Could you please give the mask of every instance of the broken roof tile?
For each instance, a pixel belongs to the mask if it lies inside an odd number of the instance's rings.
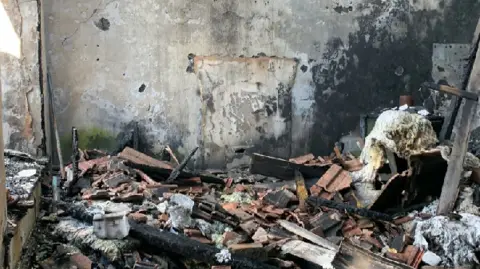
[[[310,161],[315,159],[315,156],[311,153],[301,156],[289,159],[289,162],[292,162],[298,164],[304,164]]]
[[[147,155],[137,151],[136,150],[129,147],[125,147],[123,151],[118,154],[118,156],[134,163],[141,164],[168,169],[173,169],[173,167],[169,164],[165,162],[155,159]]]
[[[318,181],[315,185],[310,188],[312,196],[319,196],[325,199],[330,200],[336,192],[350,187],[352,180],[350,174],[337,164],[333,164]]]

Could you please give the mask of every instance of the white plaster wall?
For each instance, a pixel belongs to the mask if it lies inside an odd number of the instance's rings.
[[[56,0],[45,3],[48,61],[52,74],[56,108],[59,113],[59,128],[62,135],[68,134],[72,124],[80,128],[97,127],[104,128],[114,133],[119,132],[123,123],[133,120],[143,120],[155,145],[166,143],[176,143],[180,153],[185,153],[198,143],[201,106],[201,100],[196,94],[199,86],[196,76],[185,72],[188,54],[231,56],[250,56],[260,54],[300,59],[298,67],[308,64],[309,58],[319,58],[323,55],[325,39],[340,37],[346,41],[349,33],[357,28],[354,14],[338,13],[332,8],[349,1],[334,3],[302,2],[285,0],[271,1],[135,1],[131,0],[101,1],[90,0],[78,2]],[[314,87],[311,76],[299,74],[292,90],[293,97],[296,101],[293,109],[294,125],[303,131],[295,134],[295,139],[308,140],[312,109],[314,105],[313,92]],[[110,21],[109,30],[103,31],[94,25],[103,17]],[[137,92],[141,84],[147,85],[143,93]],[[296,146],[298,151],[305,151],[304,146]],[[313,17],[312,9],[319,10]]]
[[[261,55],[294,58],[298,60],[295,78],[292,85],[291,141],[287,146],[293,156],[309,151],[312,139],[323,139],[312,135],[318,106],[315,96],[320,91],[326,99],[336,91],[331,88],[317,89],[310,68],[320,62],[326,69],[331,61],[338,61],[342,55],[332,58],[328,40],[339,39],[345,52],[351,48],[350,35],[360,29],[361,18],[371,16],[372,24],[381,29],[386,29],[392,33],[392,39],[404,37],[408,29],[404,18],[392,16],[398,8],[408,13],[440,10],[452,1],[444,1],[443,6],[432,0],[402,1],[338,0],[334,1],[256,0],[240,1],[220,0],[216,1],[206,0],[191,1],[175,0],[86,0],[82,1],[52,0],[44,3],[47,45],[47,59],[53,79],[55,105],[58,112],[60,134],[67,137],[73,124],[80,129],[101,128],[113,134],[118,133],[124,124],[135,119],[146,127],[148,140],[154,151],[159,152],[164,144],[171,144],[178,153],[185,154],[218,126],[202,129],[201,122],[206,115],[202,111],[202,98],[198,95],[199,81],[196,75],[185,71],[188,64],[187,55],[232,57]],[[102,18],[109,20],[108,30],[102,30],[97,26]],[[370,39],[368,33],[364,39],[381,47],[380,41]],[[359,62],[356,55],[349,55],[345,61]],[[334,85],[346,83],[340,76]],[[139,92],[139,87],[143,84],[147,85],[143,92]],[[224,79],[234,82],[236,78],[231,76]],[[250,141],[237,141],[246,144]]]

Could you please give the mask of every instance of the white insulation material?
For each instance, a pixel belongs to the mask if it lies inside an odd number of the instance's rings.
[[[458,220],[443,216],[437,216],[427,220],[417,222],[414,237],[414,245],[433,252],[442,259],[441,266],[454,267],[468,265],[479,262],[474,253],[480,250],[480,217],[466,213],[461,213],[462,218]]]
[[[361,160],[365,163],[377,162],[379,159],[383,160],[383,149],[387,149],[395,153],[400,157],[408,159],[411,155],[420,153],[434,146],[438,141],[434,130],[429,120],[420,115],[403,111],[387,110],[380,114],[372,130],[366,138],[364,148],[361,155]]]
[[[418,114],[405,111],[391,110],[387,110],[379,115],[372,130],[366,138],[364,147],[361,154],[360,159],[365,165],[362,172],[365,175],[375,175],[377,170],[386,162],[386,154],[385,150],[395,153],[400,157],[408,160],[411,155],[420,153],[434,147],[438,140],[435,132],[429,120]],[[373,181],[373,178],[367,176],[362,180],[365,182]]]

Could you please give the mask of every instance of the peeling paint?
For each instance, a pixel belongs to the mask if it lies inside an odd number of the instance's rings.
[[[297,70],[297,62],[293,59],[269,57],[248,58],[232,57],[208,57],[196,56],[194,60],[194,70],[198,77],[203,104],[202,115],[202,129],[200,141],[202,142],[203,164],[210,167],[221,166],[230,161],[234,156],[229,148],[247,144],[255,145],[254,151],[267,151],[272,155],[286,158],[290,155],[291,117],[291,89]]]

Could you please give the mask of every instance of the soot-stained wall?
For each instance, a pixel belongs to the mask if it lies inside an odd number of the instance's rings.
[[[130,121],[138,121],[149,149],[154,153],[160,152],[163,145],[168,144],[181,156],[199,144],[205,148],[197,158],[199,165],[220,166],[236,158],[236,148],[249,148],[281,157],[287,157],[312,151],[317,154],[329,153],[334,142],[341,136],[356,128],[360,114],[384,107],[396,106],[399,95],[413,94],[419,104],[426,101],[418,90],[420,83],[431,79],[433,43],[470,43],[480,12],[479,0],[347,0],[325,1],[263,0],[205,0],[193,1],[179,0],[145,1],[123,0],[86,0],[81,2],[51,1],[44,4],[47,42],[47,59],[52,75],[55,104],[61,136],[68,142],[71,125],[78,127],[86,147],[105,147]],[[204,59],[214,59],[195,72],[192,61],[195,55]],[[258,64],[256,59],[268,59],[269,64]]]
[[[40,57],[39,2],[34,1],[9,0],[0,2],[0,86],[2,97],[2,106],[3,116],[2,120],[3,130],[3,141],[5,148],[23,151],[36,156],[41,156],[45,154],[45,149],[42,114],[42,99]]]

